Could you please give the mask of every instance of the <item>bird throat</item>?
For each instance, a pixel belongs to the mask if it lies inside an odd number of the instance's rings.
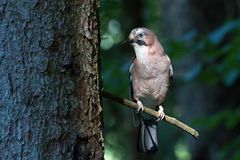
[[[140,45],[136,44],[132,47],[134,47],[134,49],[136,56],[137,60],[142,63],[145,63],[148,58],[148,51],[149,53],[148,49],[150,48],[144,45]]]

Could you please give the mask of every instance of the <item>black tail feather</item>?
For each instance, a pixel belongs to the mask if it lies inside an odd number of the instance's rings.
[[[138,151],[142,153],[153,154],[155,154],[158,150],[158,146],[157,129],[157,122],[155,118],[149,119],[144,119],[144,118],[141,111],[140,113],[139,111],[138,116],[140,122],[139,129],[139,134],[138,138],[137,147]]]

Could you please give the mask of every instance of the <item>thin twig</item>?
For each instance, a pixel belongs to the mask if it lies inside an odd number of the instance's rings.
[[[186,132],[193,136],[193,137],[197,139],[199,135],[198,132],[194,129],[190,127],[182,122],[173,117],[171,117],[165,114],[165,118],[162,120],[164,121],[174,125],[182,129]],[[108,98],[116,102],[131,108],[135,108],[136,109],[138,108],[136,103],[133,102],[124,98],[122,98],[115,96],[112,94],[108,92],[103,90],[102,92],[102,96],[106,98]],[[153,110],[148,107],[144,106],[144,108],[143,112],[144,112],[157,118],[158,118],[158,112]]]

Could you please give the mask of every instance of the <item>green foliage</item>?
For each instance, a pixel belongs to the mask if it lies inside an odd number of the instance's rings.
[[[223,84],[227,86],[233,85],[238,80],[240,73],[240,41],[240,21],[230,21],[225,24],[214,31],[200,40],[197,40],[197,42],[187,46],[188,47],[185,51],[185,53],[193,53],[197,54],[199,58],[198,63],[195,64],[186,76],[184,80],[195,80],[200,81],[208,85],[212,85]],[[175,46],[174,50],[180,49]],[[180,42],[179,45],[183,45]]]
[[[213,130],[220,127],[224,127],[226,129],[231,130],[237,127],[240,123],[240,107],[234,108],[235,109],[230,109],[230,107],[226,107],[226,109],[224,109],[212,115],[207,118],[206,117],[195,120],[195,125],[204,125],[205,130]]]
[[[159,7],[160,7],[160,1],[155,1],[143,0],[143,16],[142,14],[144,22],[146,23],[148,28],[150,28],[156,32],[157,32],[157,35],[160,31],[161,21],[160,22],[159,18],[161,14]]]
[[[197,62],[184,78],[185,81],[193,81],[200,82],[211,87],[220,86],[223,88],[228,89],[239,87],[238,85],[240,74],[240,20],[233,20],[224,24],[220,27],[214,31],[203,37],[195,43],[188,45],[185,51],[188,54],[196,53],[199,59]],[[201,126],[202,130],[207,132],[212,131],[223,133],[230,137],[227,143],[226,142],[221,146],[219,150],[215,152],[217,159],[229,159],[236,160],[240,158],[240,150],[239,152],[240,140],[239,133],[234,133],[239,131],[237,129],[240,123],[240,105],[231,105],[223,108],[214,114],[199,118],[195,122],[195,126]],[[225,98],[227,99],[227,94]],[[178,44],[182,45],[181,43]]]
[[[219,153],[219,159],[224,159],[239,160],[240,156],[239,146],[240,142],[240,138],[239,136],[235,138],[230,141],[222,147]]]
[[[101,32],[102,34],[106,32],[108,28],[108,25],[109,21],[113,19],[118,20],[120,18],[120,14],[121,16],[123,10],[122,9],[122,1],[120,0],[102,0],[100,5],[101,6],[100,9],[100,18],[101,28]]]

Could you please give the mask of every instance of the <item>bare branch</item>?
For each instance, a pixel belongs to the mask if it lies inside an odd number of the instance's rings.
[[[171,117],[167,115],[164,116],[166,117],[162,120],[164,121],[174,125],[182,129],[186,132],[191,135],[195,138],[197,139],[199,135],[197,131],[196,130],[192,128],[180,121],[173,117]],[[116,102],[131,108],[135,108],[136,109],[138,108],[136,103],[133,102],[124,98],[122,98],[115,96],[112,94],[108,92],[103,90],[102,92],[102,96],[106,98],[110,99]],[[153,110],[148,107],[144,106],[144,112],[157,118],[158,118],[158,112]]]

